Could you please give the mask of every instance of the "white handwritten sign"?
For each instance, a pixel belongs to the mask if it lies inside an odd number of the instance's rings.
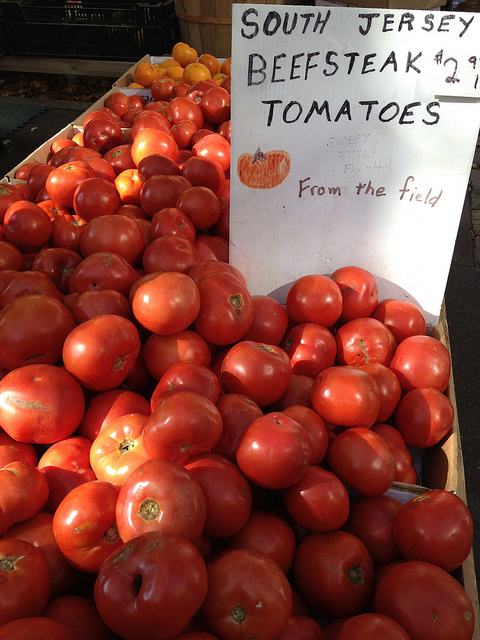
[[[230,261],[245,274],[251,292],[272,294],[283,303],[291,282],[308,273],[327,273],[350,263],[369,269],[378,278],[380,298],[397,297],[419,303],[431,325],[439,318],[480,124],[480,18],[479,14],[325,7],[233,4],[232,135]]]

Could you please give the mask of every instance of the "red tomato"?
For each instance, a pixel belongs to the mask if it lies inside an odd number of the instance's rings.
[[[131,144],[121,144],[111,149],[104,154],[103,159],[109,163],[114,170],[114,174],[118,175],[124,170],[137,168],[136,167],[131,154]]]
[[[41,615],[49,599],[51,587],[51,580],[48,565],[42,553],[30,543],[20,539],[0,539],[0,582],[2,586],[2,597],[0,601],[0,625],[4,625],[17,619]],[[13,637],[5,634],[0,628],[0,632],[4,634],[4,639]]]
[[[208,630],[222,638],[253,637],[257,640],[274,640],[282,631],[291,615],[292,607],[292,594],[290,585],[285,575],[278,565],[266,554],[251,549],[235,549],[220,555],[210,563],[207,569],[208,581],[208,590],[201,611]],[[257,606],[260,601],[262,606]]]
[[[32,294],[42,294],[56,299],[60,301],[63,299],[63,296],[52,282],[50,278],[41,272],[25,269],[13,275],[0,294],[0,307],[4,307],[9,303],[22,296],[26,296]]]
[[[351,487],[361,495],[372,497],[385,493],[390,487],[394,479],[395,471],[395,462],[393,453],[387,442],[379,435],[364,427],[352,427],[341,432],[330,443],[327,454],[327,458],[330,468],[343,482]]]
[[[70,275],[69,286],[70,293],[80,293],[91,290],[108,289],[113,289],[127,296],[131,287],[137,279],[138,275],[132,264],[119,254],[107,251],[100,251],[89,255],[84,258]]]
[[[26,182],[27,189],[31,200],[35,201],[40,191],[44,188],[47,177],[51,171],[53,171],[55,167],[49,164],[38,163],[32,167],[28,174]]]
[[[34,636],[36,640],[75,640],[79,637],[71,631],[68,627],[58,621],[43,617],[37,616],[27,617],[12,621],[0,627],[0,638],[11,640],[27,640]]]
[[[132,147],[131,152],[134,163],[138,167],[141,160],[147,156],[153,154],[160,154],[165,155],[175,161],[177,161],[179,152],[178,146],[174,138],[171,133],[151,128],[146,128],[139,131],[132,143]]]
[[[473,637],[475,616],[472,604],[468,595],[462,586],[448,573],[439,567],[427,562],[413,560],[400,563],[390,568],[380,579],[374,592],[374,608],[376,612],[391,618],[400,624],[408,634],[411,640],[436,640],[440,637],[445,640],[469,640]]]
[[[134,324],[129,320],[120,316],[112,315],[101,315],[79,325],[72,330],[65,340],[62,353],[64,368],[85,387],[97,391],[104,391],[118,387],[125,379],[132,370],[140,350],[140,337]]]
[[[294,563],[294,576],[297,587],[308,603],[322,614],[334,617],[351,616],[360,612],[372,595],[374,572],[373,564],[366,547],[360,540],[350,533],[340,530],[309,534],[299,544]]]
[[[395,539],[402,556],[407,560],[422,560],[436,565],[450,573],[459,567],[466,559],[471,549],[473,541],[473,523],[471,514],[467,506],[459,496],[449,491],[438,489],[428,491],[411,499],[402,506],[396,515],[393,524]]]
[[[49,495],[44,509],[53,514],[59,504],[71,489],[85,482],[95,480],[96,476],[90,465],[90,454],[91,442],[86,438],[79,436],[72,436],[61,440],[50,446],[41,457],[38,463],[38,467],[47,480],[49,488]]]
[[[247,288],[236,276],[225,273],[211,273],[198,280],[197,284],[199,288],[201,299],[200,311],[193,325],[195,330],[206,340],[216,345],[228,345],[241,340],[253,322],[254,312],[254,304],[250,293]]]
[[[203,533],[216,538],[224,538],[236,534],[246,523],[251,511],[252,503],[252,494],[250,484],[236,464],[215,453],[205,452],[190,458],[185,464],[185,468],[190,471],[201,487],[206,500],[206,518]]]
[[[200,485],[190,472],[177,462],[159,458],[150,458],[133,471],[121,486],[117,504],[116,520],[119,533],[124,543],[152,531],[159,533],[179,535],[193,543],[203,531],[206,517],[206,501]]]
[[[219,440],[212,450],[233,462],[236,462],[236,452],[240,441],[247,427],[257,418],[263,415],[261,408],[250,398],[246,395],[233,393],[224,393],[219,398],[216,404],[222,418],[223,427],[221,436]]]
[[[226,239],[205,233],[200,233],[195,239],[193,244],[200,261],[205,260],[219,260],[228,262],[229,258],[229,243]]]
[[[5,213],[3,225],[4,225],[5,240],[15,246],[23,253],[31,253],[36,252],[42,248],[48,241],[52,233],[52,222],[46,212],[36,203],[24,200],[20,200],[10,205]]]
[[[328,431],[322,418],[312,409],[303,405],[290,405],[283,410],[283,413],[296,421],[303,426],[311,442],[312,448],[311,464],[320,464],[323,460],[327,452],[329,441]]]
[[[131,319],[131,308],[128,299],[121,293],[112,289],[106,289],[95,291],[85,291],[80,294],[72,294],[78,296],[72,306],[72,310],[76,323],[80,324],[101,315],[112,314]]]
[[[72,314],[64,304],[51,296],[40,294],[29,294],[16,298],[4,307],[0,312],[0,341],[2,345],[0,352],[0,365],[6,369],[11,370],[33,364],[53,365],[60,362],[64,340],[75,327],[75,322]]]
[[[153,175],[180,175],[180,168],[175,160],[165,155],[161,154],[152,154],[147,156],[140,161],[138,165],[138,170],[140,175],[143,180],[146,180]]]
[[[81,255],[81,238],[84,232],[85,227],[87,223],[83,219],[76,215],[63,215],[54,220],[52,229],[51,242],[54,247],[61,247],[69,249]]]
[[[210,366],[211,360],[211,352],[208,344],[205,339],[196,332],[189,329],[170,336],[162,336],[158,334],[153,334],[147,338],[144,346],[143,353],[147,367],[154,379],[158,381],[172,365],[181,362],[195,362],[206,366]]]
[[[192,145],[192,156],[198,156],[217,161],[222,167],[225,173],[229,170],[231,157],[231,146],[224,136],[217,133],[209,132]]]
[[[76,188],[73,198],[73,206],[75,213],[87,222],[98,216],[103,216],[113,214],[120,204],[120,196],[114,184],[103,178],[93,177],[85,180]]]
[[[97,574],[102,563],[109,555],[120,547],[122,543],[118,533],[115,518],[115,510],[120,488],[113,483],[99,480],[93,480],[79,485],[71,490],[56,509],[53,520],[53,530],[58,546],[71,565],[78,570]]]
[[[108,94],[104,101],[104,106],[108,108],[113,110],[117,115],[121,117],[129,108],[129,99],[127,95],[120,91],[116,91],[118,92]]]
[[[179,196],[174,206],[189,216],[197,232],[209,229],[218,220],[220,213],[220,202],[218,198],[210,188],[203,186],[193,186],[184,190]]]
[[[59,441],[71,435],[79,425],[86,405],[81,387],[69,373],[62,368],[47,364],[32,364],[9,372],[0,382],[0,423],[5,431],[16,440],[24,442],[47,444]]]
[[[178,391],[170,395],[165,396],[152,412],[144,426],[143,441],[145,450],[149,456],[173,460],[184,465],[194,455],[211,450],[217,443],[222,432],[222,421],[219,411],[211,400],[197,393],[190,391]]]
[[[76,252],[70,249],[59,247],[48,247],[43,249],[36,255],[32,264],[32,270],[41,272],[48,276],[59,291],[64,294],[69,293],[69,279],[72,272],[81,261],[82,257]]]
[[[171,132],[180,150],[189,149],[191,148],[193,135],[196,133],[197,129],[194,123],[187,119],[178,122],[171,127]]]
[[[272,404],[285,392],[292,374],[291,364],[287,354],[281,347],[246,340],[242,340],[231,347],[223,360],[221,368],[221,386],[226,393],[240,393],[248,396],[262,408]]]
[[[372,638],[379,638],[383,637],[392,640],[410,640],[410,637],[400,624],[389,618],[380,614],[372,613],[364,613],[356,615],[345,621],[337,637],[337,640],[351,640],[354,638],[357,640],[368,640]]]
[[[381,363],[373,362],[370,364],[365,364],[362,368],[372,376],[380,390],[381,396],[381,407],[376,421],[380,423],[386,422],[391,417],[397,406],[402,394],[399,380],[392,370]]]
[[[192,391],[205,397],[215,404],[217,403],[220,393],[220,385],[217,377],[209,368],[204,365],[192,362],[181,362],[171,366],[160,379],[152,393],[150,402],[151,412],[155,409],[166,396],[179,391]]]
[[[86,179],[95,177],[95,170],[83,160],[64,163],[58,167],[48,175],[45,186],[49,196],[57,205],[73,209],[74,193],[81,182]]]
[[[138,133],[144,129],[149,128],[155,129],[166,132],[166,133],[171,135],[171,126],[169,122],[164,116],[157,112],[153,111],[146,111],[144,110],[139,113],[132,124],[131,129],[131,137],[133,141]]]
[[[166,101],[170,100],[171,95],[176,83],[172,78],[165,76],[161,76],[154,79],[150,87],[151,93],[154,101]]]
[[[301,526],[311,531],[321,532],[335,530],[342,526],[347,519],[349,512],[349,496],[346,488],[334,473],[316,465],[310,465],[302,479],[292,486],[283,490],[282,497],[288,511],[294,520]]]
[[[253,509],[244,525],[240,530],[225,541],[226,549],[251,549],[264,553],[269,556],[275,561],[285,574],[289,572],[293,565],[296,549],[296,537],[293,529],[284,519],[272,512],[264,510]]]
[[[98,178],[104,179],[113,185],[116,175],[115,171],[113,167],[105,158],[101,157],[88,157],[83,160],[95,170],[95,176]]]
[[[292,373],[299,375],[306,375],[312,378],[316,378],[323,370],[334,365],[337,352],[337,348],[334,336],[330,330],[320,324],[311,322],[307,322],[298,324],[288,330],[281,341],[280,345],[287,353],[292,363]]]
[[[43,615],[47,618],[58,622],[66,626],[71,630],[75,637],[94,638],[97,640],[114,640],[114,634],[106,625],[101,618],[93,601],[86,597],[75,595],[64,595],[50,600],[45,609]]]
[[[367,317],[371,316],[378,303],[378,289],[375,277],[372,273],[358,266],[346,266],[336,269],[330,276],[337,284],[340,288],[343,297],[342,312],[339,319],[342,324],[356,318]]]
[[[116,147],[122,143],[122,131],[119,125],[112,120],[100,118],[96,118],[83,125],[83,143],[84,147],[94,149],[103,155],[111,149]]]
[[[23,257],[20,251],[16,246],[11,243],[1,239],[0,244],[0,270],[20,270],[23,265]]]
[[[369,552],[375,567],[382,566],[402,558],[394,537],[394,519],[402,504],[392,496],[383,495],[370,497],[358,496],[352,499],[348,518],[342,529],[354,535],[364,543]]]
[[[437,443],[451,430],[455,416],[454,408],[449,398],[436,389],[431,387],[413,389],[405,394],[400,401],[394,415],[395,426],[400,432],[408,446],[422,449],[430,447]]]
[[[101,392],[94,395],[89,402],[78,430],[78,434],[87,438],[92,442],[104,428],[116,419],[130,413],[140,413],[146,415],[150,415],[149,401],[138,393],[129,390],[119,389],[115,389],[109,391]]]
[[[57,544],[53,532],[53,514],[44,511],[40,511],[28,519],[13,525],[2,535],[2,539],[16,539],[23,540],[31,544],[42,553],[48,565],[51,581],[50,599],[55,598],[72,590],[78,577],[77,573],[64,557]]]
[[[127,543],[105,561],[100,570],[95,585],[94,596],[98,611],[105,623],[125,640],[137,640],[141,638],[155,638],[159,640],[169,640],[182,632],[201,606],[207,591],[207,571],[201,555],[191,542],[174,533],[160,532],[151,532],[139,536]]]
[[[406,337],[414,335],[425,335],[427,327],[425,319],[420,309],[412,302],[404,300],[389,299],[385,299],[379,302],[372,314],[373,317],[379,320],[389,327],[395,338],[398,345]]]
[[[311,390],[315,379],[304,375],[296,374],[292,374],[291,380],[285,392],[278,401],[274,403],[271,407],[272,410],[282,411],[286,408],[292,405],[300,405],[312,408],[311,399]]]
[[[389,367],[396,374],[404,393],[414,388],[427,387],[432,387],[442,392],[446,390],[450,378],[451,368],[451,360],[448,348],[442,342],[431,336],[417,335],[406,338],[399,344]]]
[[[197,130],[202,128],[204,119],[203,111],[198,103],[189,97],[185,96],[185,97],[178,96],[171,99],[165,111],[166,116],[172,125],[184,120],[189,120],[194,124]]]
[[[243,339],[258,342],[274,345],[278,345],[281,341],[287,328],[288,322],[288,316],[283,306],[276,300],[268,295],[252,295],[255,311],[253,321],[249,329]]]
[[[339,319],[342,309],[343,300],[340,288],[331,278],[320,274],[313,274],[300,277],[293,283],[287,293],[286,302],[286,309],[289,316],[295,323],[314,322],[328,328]]]
[[[145,248],[145,241],[143,233],[138,224],[134,221],[125,216],[115,215],[100,215],[97,217],[91,218],[85,229],[82,239],[82,249],[84,257],[93,253],[110,252],[115,253],[121,256],[131,264],[136,265],[140,259]]]
[[[218,86],[209,88],[202,97],[199,102],[203,116],[207,122],[217,125],[230,119],[230,93],[223,87]]]
[[[0,431],[0,469],[11,462],[22,461],[27,462],[35,466],[37,465],[38,461],[37,453],[34,447],[31,443],[22,443],[15,440],[2,429]]]
[[[412,484],[418,484],[418,475],[414,467],[412,455],[406,445],[405,441],[399,431],[394,427],[388,424],[377,423],[370,428],[373,432],[377,433],[388,442],[393,452],[395,460],[395,476],[394,480],[400,482],[406,482]]]
[[[127,477],[139,466],[145,462],[148,458],[143,446],[142,438],[144,425],[148,416],[140,413],[129,413],[114,420],[100,432],[91,444],[89,460],[98,480],[109,481],[121,486]]]
[[[161,236],[150,242],[143,253],[142,262],[143,268],[146,274],[157,272],[180,272],[186,275],[199,261],[198,255],[193,244],[185,238],[177,235],[166,235]]]
[[[379,388],[372,377],[362,369],[349,366],[334,366],[326,369],[315,379],[312,389],[312,406],[324,420],[337,426],[350,427],[364,427],[369,428],[376,422],[381,405],[381,396]]]
[[[280,412],[271,412],[254,420],[245,431],[237,449],[237,463],[245,475],[253,482],[259,486],[271,489],[282,489],[292,486],[304,476],[309,466],[312,453],[312,447],[311,442],[304,428],[296,421]]]
[[[192,186],[187,179],[180,175],[158,175],[154,174],[145,180],[140,195],[140,203],[142,208],[151,219],[156,212],[166,207],[175,207],[179,196],[184,191]]]
[[[2,487],[0,517],[0,534],[4,533],[7,529],[16,523],[26,520],[34,515],[44,507],[48,496],[48,483],[37,467],[27,462],[21,461],[15,461],[9,463],[0,469],[0,482]]]
[[[11,185],[4,183],[0,183],[0,224],[3,224],[4,218],[5,213],[9,206],[15,202],[25,200],[23,193],[15,185]],[[32,163],[30,170],[35,167],[39,163]]]
[[[220,163],[216,160],[200,156],[191,156],[183,165],[181,169],[181,175],[188,179],[193,186],[202,186],[210,188],[216,194],[221,190],[225,183],[225,171]]]
[[[361,366],[373,363],[380,363],[388,367],[396,350],[396,342],[394,336],[384,324],[374,318],[360,317],[349,321],[338,328],[335,337],[337,348],[336,363],[342,365]]]
[[[184,213],[175,207],[164,207],[153,215],[151,223],[151,239],[154,240],[159,237],[166,235],[170,235],[182,237],[193,244],[196,236],[196,231],[190,218]]]
[[[197,265],[189,272],[189,276],[197,283],[205,276],[214,273],[227,273],[236,277],[244,284],[246,284],[246,280],[241,272],[233,266],[223,261],[213,260],[208,260],[206,261],[202,261]]]

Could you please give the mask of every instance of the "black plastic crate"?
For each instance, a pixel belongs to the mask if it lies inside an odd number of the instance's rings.
[[[73,9],[69,1],[68,9],[64,0],[20,0],[16,3],[21,9],[22,19],[11,19],[9,26],[9,51],[14,54],[27,54],[39,56],[61,56],[79,58],[137,60],[146,54],[159,55],[169,51],[180,37],[178,21],[175,15],[173,0],[160,3],[142,4],[115,2],[94,3],[82,1],[82,9],[78,6]]]

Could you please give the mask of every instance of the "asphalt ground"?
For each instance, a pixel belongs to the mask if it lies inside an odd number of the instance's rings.
[[[468,190],[466,195],[445,295],[445,304],[451,352],[455,393],[457,406],[466,483],[467,501],[474,520],[475,533],[474,548],[477,582],[480,577],[480,167],[480,146],[477,144]],[[11,113],[12,102],[17,104],[19,111],[21,107],[38,107],[39,113],[25,122],[19,124],[15,130],[1,132],[2,148],[0,155],[0,179],[32,152],[87,109],[89,104],[51,101],[19,100],[15,98],[0,98],[0,122],[7,106]],[[23,120],[19,112],[18,120]]]

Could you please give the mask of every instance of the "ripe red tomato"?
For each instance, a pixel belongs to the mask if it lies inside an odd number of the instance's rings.
[[[184,213],[175,207],[164,207],[154,214],[151,221],[151,240],[166,235],[172,235],[181,237],[193,244],[196,236],[196,231],[189,217]]]
[[[121,486],[127,477],[139,466],[145,462],[148,458],[143,446],[142,438],[144,425],[148,415],[139,413],[129,413],[113,420],[101,431],[90,445],[89,452],[89,460],[96,477],[99,480],[109,481]]]
[[[219,412],[214,403],[206,397],[192,391],[178,391],[170,395],[165,396],[152,412],[144,426],[143,441],[145,451],[149,456],[173,460],[184,465],[194,455],[211,450],[217,443],[222,432],[222,420]]]
[[[113,314],[131,319],[131,308],[129,302],[125,296],[116,290],[109,289],[94,291],[86,291],[79,294],[70,294],[78,296],[74,302],[72,308],[73,315],[77,324],[80,324],[84,322],[100,315]]]
[[[114,181],[114,184],[120,196],[120,200],[122,204],[128,204],[138,206],[140,205],[140,196],[143,185],[143,181],[137,169],[135,168],[130,168],[122,171],[117,175]]]
[[[241,340],[253,322],[254,308],[252,297],[246,286],[236,276],[226,273],[212,273],[199,279],[197,283],[200,292],[201,300],[200,310],[193,327],[204,339],[216,345],[229,345]]]
[[[79,436],[70,436],[51,445],[40,458],[38,466],[48,483],[49,491],[48,499],[44,507],[46,511],[53,513],[66,495],[75,487],[85,482],[95,480],[96,476],[90,465],[90,454],[91,442],[86,438]]]
[[[442,392],[446,390],[450,378],[451,368],[451,360],[448,348],[441,342],[432,336],[416,335],[404,339],[398,346],[390,365],[391,370],[396,374],[404,393],[414,388],[427,387],[432,387]]]
[[[198,156],[217,161],[222,167],[225,173],[229,170],[231,158],[231,146],[227,139],[221,134],[212,132],[209,132],[192,145],[192,156]]]
[[[378,303],[378,289],[375,277],[372,273],[358,266],[346,266],[336,269],[330,276],[337,284],[340,288],[343,297],[342,312],[339,319],[342,324],[356,318],[367,317],[371,316]]]
[[[368,428],[362,427],[352,427],[341,432],[331,441],[327,454],[327,460],[332,471],[346,484],[362,495],[371,497],[381,495],[389,489],[394,479],[395,471],[395,462],[393,453],[387,442],[380,436]]]
[[[67,626],[58,621],[43,617],[39,615],[18,619],[10,622],[0,627],[0,638],[3,640],[25,640],[34,636],[38,640],[75,640],[79,637],[71,631]]]
[[[391,640],[410,640],[410,637],[400,624],[388,617],[375,613],[363,613],[353,616],[345,621],[341,628],[336,640],[350,640],[354,638],[357,640],[368,640],[372,638],[376,638],[387,637]]]
[[[190,182],[182,176],[173,174],[160,175],[154,174],[146,179],[143,185],[140,196],[140,204],[145,213],[151,218],[160,210],[166,207],[175,207],[179,196],[184,191],[192,186]]]
[[[248,396],[262,408],[271,404],[280,398],[286,390],[292,374],[292,368],[290,360],[285,351],[280,347],[247,340],[242,340],[232,346],[223,360],[221,368],[221,386],[226,393],[240,393]]]
[[[294,576],[297,587],[307,602],[319,612],[332,617],[352,616],[360,612],[372,596],[374,573],[373,563],[365,545],[353,535],[345,531],[336,530],[325,532],[308,534],[299,544],[294,563]]]
[[[371,375],[379,388],[381,395],[381,407],[377,418],[377,422],[384,423],[391,417],[397,406],[402,394],[401,387],[398,379],[394,372],[389,367],[377,362],[373,362],[370,364],[365,364],[362,368]]]
[[[455,578],[436,565],[418,560],[411,560],[392,566],[380,579],[375,589],[373,601],[375,612],[391,618],[400,624],[408,634],[411,640],[438,640],[440,628],[443,640],[455,640],[462,639],[469,640],[473,637],[475,616],[471,601],[465,590]]]
[[[139,276],[132,264],[119,254],[106,251],[101,251],[89,255],[84,258],[70,275],[69,284],[70,293],[80,293],[91,290],[108,289],[113,289],[118,291],[127,297],[132,286]]]
[[[49,164],[37,163],[32,167],[28,174],[26,181],[26,186],[31,200],[35,201],[38,195],[45,185],[46,179],[50,172],[54,170],[54,166]]]
[[[245,431],[237,449],[237,463],[245,475],[253,482],[259,486],[271,489],[282,489],[292,486],[304,476],[309,466],[312,453],[312,447],[311,442],[304,428],[292,418],[280,412],[271,412],[254,420]]]
[[[297,544],[294,530],[287,521],[278,515],[270,511],[253,508],[244,526],[238,532],[227,539],[225,543],[227,549],[252,549],[269,555],[287,575],[293,565]]]
[[[0,535],[17,522],[30,518],[43,508],[48,496],[48,483],[37,467],[30,463],[22,461],[13,461],[4,466],[0,471],[0,482],[2,487],[0,515]]]
[[[349,512],[349,495],[347,489],[334,473],[316,465],[310,465],[302,479],[292,486],[283,490],[282,498],[292,518],[301,526],[310,531],[328,531],[337,529],[343,525],[347,519]]]
[[[64,340],[75,327],[75,321],[72,314],[62,302],[48,295],[38,294],[29,294],[16,298],[6,305],[0,312],[0,341],[2,345],[0,352],[0,365],[6,369],[11,370],[33,364],[53,365],[60,362]]]
[[[152,393],[150,401],[150,405],[152,412],[166,396],[179,391],[192,391],[205,397],[215,404],[217,403],[220,393],[220,385],[217,377],[212,370],[204,365],[192,362],[181,362],[171,366],[160,379]]]
[[[59,166],[48,175],[45,185],[49,197],[59,206],[73,208],[74,194],[77,188],[82,181],[86,179],[95,177],[95,172],[92,167],[82,160],[65,163]]]
[[[53,530],[58,546],[73,567],[81,571],[97,573],[104,560],[122,545],[115,521],[116,506],[120,488],[112,482],[93,480],[79,485],[71,490],[65,497],[55,511],[53,519]]]
[[[118,387],[125,379],[132,370],[140,350],[141,343],[138,331],[131,321],[123,317],[115,315],[101,315],[79,325],[72,330],[65,340],[62,351],[63,363],[67,371],[79,381],[82,386],[97,391],[104,391]]]
[[[402,505],[398,500],[391,496],[383,495],[370,497],[358,496],[351,500],[349,516],[342,529],[354,535],[364,543],[368,550],[375,567],[382,566],[402,558],[394,537],[394,519]]]
[[[339,319],[342,309],[343,300],[340,288],[331,278],[320,274],[313,274],[300,277],[293,283],[287,293],[286,302],[286,309],[289,316],[295,323],[314,322],[329,328]]]
[[[253,321],[249,329],[243,339],[274,345],[279,345],[286,332],[288,324],[288,317],[284,308],[277,300],[270,296],[257,294],[252,296],[255,311]]]
[[[206,518],[206,504],[205,497],[198,482],[189,471],[180,464],[171,460],[159,458],[150,458],[134,470],[125,480],[121,487],[117,503],[116,520],[119,533],[124,543],[152,531],[179,535],[193,543],[202,533]]]
[[[246,395],[231,393],[223,393],[218,399],[216,405],[222,418],[223,427],[220,439],[212,450],[233,462],[236,462],[236,453],[240,439],[246,429],[253,420],[263,415],[262,411],[258,405]]]
[[[203,533],[216,538],[226,538],[236,534],[246,523],[250,514],[252,505],[252,492],[249,482],[236,464],[215,453],[205,452],[192,457],[185,464],[185,468],[190,471],[201,487],[206,500],[206,518]]]
[[[114,175],[118,175],[124,170],[137,168],[136,167],[131,154],[131,143],[121,144],[111,149],[103,155],[103,160],[108,162],[114,170]]]
[[[205,339],[195,331],[188,329],[171,336],[162,336],[158,334],[153,334],[147,338],[143,350],[143,354],[147,368],[155,380],[159,381],[160,379],[171,366],[179,362],[195,362],[206,366],[210,366],[211,360],[211,352],[208,344]]]
[[[306,322],[295,325],[286,332],[280,345],[288,354],[292,363],[292,373],[299,375],[306,375],[312,378],[316,378],[323,370],[334,365],[336,357],[337,349],[335,339],[331,331],[324,326],[313,322]]]
[[[222,638],[253,637],[257,640],[274,640],[282,631],[291,615],[292,607],[292,593],[290,585],[284,573],[271,557],[261,552],[248,549],[235,549],[220,555],[210,563],[207,569],[208,581],[208,590],[201,609],[202,616],[209,631]],[[260,601],[263,606],[257,606]]]
[[[151,532],[139,536],[127,543],[110,556],[101,567],[94,588],[95,603],[102,618],[109,628],[126,640],[137,640],[141,638],[156,638],[160,640],[168,640],[179,635],[187,626],[200,607],[207,591],[207,571],[202,557],[193,544],[175,533]]]
[[[185,238],[177,235],[165,235],[152,240],[147,246],[142,257],[142,265],[145,273],[176,272],[187,274],[199,261],[198,255],[193,244]]]
[[[24,200],[20,200],[10,205],[6,211],[4,217],[4,226],[5,240],[15,246],[23,253],[33,253],[39,251],[48,241],[52,233],[52,222],[46,212],[36,203]]]
[[[8,269],[17,271],[21,269],[23,265],[23,258],[22,254],[18,248],[11,243],[4,240],[0,240],[0,268],[2,271]]]
[[[77,215],[66,214],[61,216],[54,220],[52,229],[51,242],[52,246],[57,247],[63,247],[71,250],[81,255],[81,238],[84,232],[84,229],[87,223]]]
[[[312,409],[306,406],[297,404],[293,404],[283,409],[283,413],[296,421],[303,426],[311,442],[312,448],[311,464],[320,464],[325,457],[328,448],[329,440],[328,432],[325,424],[321,417]]]
[[[138,132],[133,141],[131,151],[133,161],[137,167],[142,159],[152,154],[161,154],[170,158],[176,162],[178,160],[179,150],[174,138],[171,134],[161,130],[147,127]]]
[[[395,462],[395,481],[404,482],[412,484],[418,484],[419,477],[414,467],[412,455],[398,429],[389,424],[377,423],[370,428],[374,432],[382,436],[389,444],[394,454]]]
[[[38,464],[38,455],[32,443],[22,443],[15,440],[2,429],[0,432],[0,469],[10,462],[21,461],[27,462],[35,466]]]
[[[372,363],[379,363],[388,367],[396,350],[396,341],[390,330],[382,323],[374,318],[366,317],[360,317],[351,320],[339,327],[335,335],[337,347],[336,363],[342,365],[361,366]]]
[[[208,89],[201,98],[199,102],[203,116],[207,122],[217,125],[230,119],[230,94],[225,88],[218,86]]]
[[[213,159],[200,156],[191,156],[183,165],[181,169],[181,175],[188,179],[193,186],[202,186],[210,188],[214,193],[218,193],[225,184],[225,172],[221,164],[217,161]]]
[[[76,637],[93,638],[97,640],[114,640],[114,633],[108,628],[101,618],[94,603],[90,598],[78,595],[64,595],[59,597],[51,599],[44,610],[45,619],[50,619],[58,622],[68,627]]]
[[[79,184],[74,193],[73,200],[73,206],[75,213],[87,222],[98,216],[103,216],[113,214],[120,204],[120,196],[117,189],[112,182],[99,177],[93,177],[86,179]]]
[[[42,553],[30,543],[19,539],[0,539],[0,582],[2,586],[2,597],[0,601],[0,625],[5,625],[10,622],[18,619],[34,616],[41,616],[49,598],[51,587],[51,580],[48,565]],[[4,635],[5,639],[13,636]]]
[[[45,444],[56,442],[71,435],[79,425],[85,408],[85,400],[81,387],[69,373],[62,368],[47,364],[34,364],[12,370],[0,380],[0,425],[15,441]]]
[[[172,125],[184,120],[189,120],[194,124],[197,130],[202,128],[204,120],[203,112],[199,104],[189,97],[185,96],[178,96],[171,99],[165,111],[165,115]]]
[[[11,185],[4,183],[0,183],[0,224],[3,225],[4,217],[6,211],[10,205],[17,201],[21,201],[25,199],[23,193],[15,185]],[[30,169],[37,165],[39,163],[32,163],[32,167]],[[24,179],[28,176],[25,176],[25,178],[18,178],[20,179]]]
[[[372,377],[364,370],[350,366],[334,366],[326,369],[315,379],[312,389],[311,399],[313,407],[325,421],[337,426],[348,427],[362,427],[369,428],[376,422],[381,405],[381,396],[379,388]]]
[[[218,198],[212,190],[205,186],[193,186],[184,190],[179,196],[174,206],[186,214],[192,222],[197,232],[209,229],[218,219],[220,215],[220,202]]]
[[[419,307],[410,301],[389,298],[379,302],[372,314],[373,317],[379,320],[389,327],[396,339],[397,345],[405,338],[414,335],[425,335],[427,327],[425,319]]]
[[[119,124],[108,118],[94,118],[83,125],[83,146],[88,149],[89,148],[96,150],[103,155],[112,148],[116,147],[122,143],[122,131]]]
[[[473,540],[473,522],[471,514],[467,506],[459,496],[449,491],[438,489],[428,491],[411,499],[402,506],[396,515],[393,524],[395,539],[402,556],[407,560],[421,560],[435,564],[450,573],[459,567],[465,560],[470,552]]]
[[[32,266],[32,270],[41,272],[48,276],[53,283],[61,293],[65,294],[69,293],[69,279],[72,272],[81,261],[83,257],[73,250],[60,247],[47,247],[38,252],[33,261]]]
[[[400,401],[394,415],[395,426],[400,432],[408,446],[422,449],[430,447],[437,443],[451,430],[455,416],[455,411],[449,398],[435,388],[428,387],[413,389],[405,394]]]

